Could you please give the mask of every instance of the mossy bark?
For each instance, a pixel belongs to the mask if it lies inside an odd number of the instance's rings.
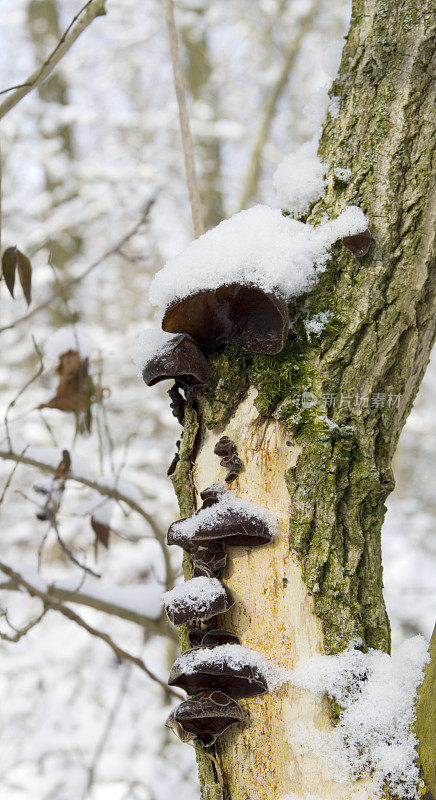
[[[183,515],[195,506],[195,494],[211,479],[224,479],[211,445],[223,431],[230,432],[245,456],[249,483],[242,472],[235,491],[288,516],[281,526],[287,552],[276,552],[270,587],[262,576],[256,591],[266,599],[260,613],[264,633],[252,619],[257,603],[253,574],[260,574],[270,555],[256,556],[256,570],[239,554],[232,556],[226,577],[251,615],[249,622],[229,616],[224,622],[240,632],[245,643],[268,653],[272,640],[271,615],[276,615],[277,659],[290,665],[310,652],[336,653],[357,637],[367,646],[390,651],[390,630],[382,593],[381,532],[387,494],[395,487],[390,463],[401,431],[419,387],[435,336],[436,272],[434,254],[435,210],[430,145],[435,136],[433,51],[430,0],[356,0],[339,73],[330,93],[334,99],[324,127],[319,153],[327,167],[328,189],[325,198],[314,206],[308,220],[315,223],[324,215],[334,217],[349,204],[359,205],[368,215],[373,241],[369,254],[360,262],[339,244],[333,249],[329,265],[312,291],[290,307],[294,327],[284,350],[276,357],[253,355],[231,346],[211,359],[212,381],[188,409],[184,456],[174,478]],[[289,771],[267,744],[289,734],[290,721],[282,710],[253,701],[245,705],[252,718],[248,739],[245,733],[224,737],[218,750],[231,800],[275,800],[287,792],[314,793],[327,798],[354,796],[352,789],[337,790],[326,781],[322,791],[311,783],[309,763]],[[276,609],[279,576],[291,571],[295,596],[301,595],[297,564],[306,596],[298,601],[302,630],[285,628],[296,609]],[[204,798],[218,782],[209,760],[205,760],[200,777]],[[335,176],[335,167],[351,169],[351,179],[347,184]],[[308,321],[315,319],[326,323],[318,333],[312,333]],[[274,486],[279,469],[283,487]],[[249,755],[250,743],[256,750],[256,759]],[[194,453],[192,414],[196,427]]]

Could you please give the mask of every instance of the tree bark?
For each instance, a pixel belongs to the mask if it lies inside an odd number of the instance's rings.
[[[420,385],[435,335],[434,197],[429,146],[436,132],[431,64],[433,55],[430,0],[355,0],[350,28],[339,73],[330,93],[335,98],[325,124],[319,152],[328,169],[328,193],[312,210],[308,220],[317,223],[324,214],[335,216],[348,205],[359,205],[367,213],[374,242],[368,255],[359,261],[338,244],[333,249],[329,265],[312,291],[290,307],[293,329],[283,352],[276,357],[253,355],[231,346],[211,359],[212,381],[186,409],[182,456],[173,480],[183,516],[193,512],[198,502],[198,492],[225,475],[212,448],[223,433],[234,439],[246,468],[232,486],[237,494],[273,511],[280,522],[280,535],[271,546],[249,552],[231,550],[224,578],[238,602],[219,622],[239,634],[241,641],[287,669],[315,653],[337,653],[358,636],[366,646],[390,651],[390,630],[382,593],[381,533],[386,497],[395,485],[390,464],[401,431]],[[202,797],[212,800],[227,796],[234,800],[277,800],[286,794],[315,795],[328,800],[372,797],[364,782],[343,785],[330,778],[319,758],[301,753],[294,735],[295,724],[302,721],[311,729],[331,729],[332,709],[315,704],[310,694],[288,687],[277,694],[242,701],[250,724],[220,737],[216,754],[222,773],[222,781],[208,756],[199,754]],[[326,324],[320,334],[311,334],[304,324],[321,313]],[[349,184],[334,174],[335,167],[352,169]]]

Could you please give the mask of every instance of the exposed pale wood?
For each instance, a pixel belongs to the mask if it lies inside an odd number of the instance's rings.
[[[323,634],[320,620],[314,615],[312,597],[303,581],[299,562],[289,543],[290,496],[284,480],[286,471],[297,463],[300,453],[299,448],[287,445],[289,434],[280,422],[260,418],[252,403],[257,391],[251,390],[224,432],[235,441],[246,469],[232,487],[238,496],[252,501],[273,512],[279,522],[279,532],[271,546],[248,550],[240,547],[229,550],[228,564],[223,578],[237,599],[236,604],[219,622],[238,634],[243,645],[254,649],[283,668],[290,669],[304,659],[323,652]],[[308,729],[331,730],[331,724],[327,705],[318,703],[309,693],[288,685],[276,693],[241,701],[247,713],[247,726],[222,737],[219,746],[219,753],[232,800],[276,800],[292,792],[299,795],[314,794],[326,800],[356,800],[358,785],[345,786],[327,777],[321,760],[302,752],[293,733],[296,726],[304,722]],[[212,450],[223,431],[215,431],[204,434],[194,469],[195,486],[198,492],[217,480],[224,481],[225,470]],[[361,797],[370,799],[362,787]]]

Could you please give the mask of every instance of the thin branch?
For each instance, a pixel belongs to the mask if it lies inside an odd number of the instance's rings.
[[[10,628],[15,632],[12,635],[4,633],[0,633],[0,639],[6,641],[13,643],[17,643],[22,638],[42,620],[47,611],[45,604],[42,612],[35,618],[31,620],[22,628],[16,628],[9,619],[6,610],[2,614]]]
[[[253,199],[258,186],[260,173],[260,166],[262,154],[276,110],[278,102],[288,82],[289,76],[300,48],[301,43],[319,8],[321,0],[313,0],[305,16],[301,19],[299,29],[297,34],[290,44],[284,56],[284,62],[276,83],[273,89],[269,90],[263,106],[264,112],[251,152],[248,168],[244,179],[239,206],[241,210],[245,208],[249,201]]]
[[[4,422],[9,445],[12,448],[9,430],[9,416],[10,412],[18,400],[31,385],[37,380],[44,370],[43,358],[40,350],[33,335],[32,336],[32,341],[39,363],[37,370],[22,387],[9,403],[7,407],[4,419]]]
[[[169,686],[149,669],[141,658],[133,655],[115,643],[109,635],[93,627],[71,609],[53,598],[46,592],[42,591],[31,584],[19,573],[0,560],[0,570],[25,589],[30,596],[39,597],[48,608],[57,611],[93,636],[99,639],[107,644],[119,659],[133,663],[147,675],[150,679],[159,684],[166,693],[170,694],[178,699],[183,699],[181,695]]]
[[[54,49],[41,67],[34,71],[25,82],[15,87],[3,90],[0,94],[13,93],[0,104],[0,120],[28,94],[34,89],[43,83],[81,34],[91,23],[97,17],[105,14],[105,0],[89,0],[75,16]]]
[[[195,238],[204,233],[204,226],[197,180],[196,175],[194,153],[186,102],[185,85],[180,60],[177,32],[174,15],[174,7],[173,0],[165,0],[165,13],[173,71],[174,83],[178,105],[182,143],[184,155],[186,173],[192,216]]]
[[[87,591],[86,586],[82,589],[72,589],[60,584],[51,584],[47,586],[47,594],[52,597],[64,602],[68,602],[88,607],[136,624],[144,628],[149,628],[151,627],[157,631],[161,630],[162,618],[155,620],[134,610],[111,601],[97,597]],[[9,591],[17,591],[20,587],[18,583],[13,580],[0,577],[0,590]],[[174,640],[178,639],[177,634],[168,628],[164,630],[166,635],[174,634],[171,636]]]
[[[64,283],[44,301],[29,312],[18,318],[9,324],[0,328],[0,333],[13,328],[26,321],[38,313],[43,310],[59,297],[63,297],[70,289],[78,284],[88,276],[92,271],[98,267],[108,258],[113,255],[119,254],[124,245],[130,241],[133,237],[145,223],[156,199],[156,195],[153,195],[147,202],[145,207],[138,222],[113,246],[76,277],[69,280]]]

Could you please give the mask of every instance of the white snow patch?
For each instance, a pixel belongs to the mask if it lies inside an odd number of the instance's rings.
[[[224,644],[209,649],[201,648],[187,651],[177,659],[174,666],[181,667],[185,674],[192,674],[199,665],[223,664],[232,669],[237,669],[245,665],[250,665],[260,671],[267,683],[269,692],[273,692],[289,681],[292,673],[279,667],[256,651],[249,649],[237,644]]]
[[[338,119],[340,112],[340,97],[333,95],[330,99],[328,106],[328,111],[332,119]]]
[[[167,262],[156,275],[150,287],[150,301],[164,310],[173,302],[200,291],[216,289],[220,286],[235,283],[254,285],[267,292],[276,292],[288,300],[308,290],[316,278],[316,270],[325,267],[331,245],[341,237],[361,232],[367,228],[368,222],[362,210],[351,205],[338,217],[315,227],[283,216],[280,210],[263,205],[258,205],[250,209],[243,211],[226,220],[194,241],[180,254]]]
[[[340,721],[332,732],[309,731],[302,723],[295,731],[299,744],[309,752],[316,751],[336,779],[345,781],[367,776],[372,778],[374,798],[382,798],[383,785],[386,781],[392,792],[403,798],[415,798],[419,779],[419,772],[416,762],[416,739],[412,729],[416,690],[423,677],[423,670],[428,660],[427,643],[423,637],[418,636],[404,642],[391,656],[373,649],[364,654],[353,646],[335,656],[317,656],[301,663],[292,674],[292,683],[301,688],[309,690],[321,698],[324,693],[338,702],[343,709]]]
[[[216,483],[210,488],[220,493],[220,499],[213,505],[200,510],[192,516],[173,523],[171,530],[175,540],[179,537],[193,538],[200,527],[207,530],[214,528],[226,514],[230,508],[241,516],[249,518],[254,516],[262,520],[274,536],[277,530],[277,523],[273,514],[267,510],[258,506],[250,501],[238,497],[220,483]]]
[[[345,183],[349,183],[352,174],[350,168],[340,167],[335,167],[333,171],[336,178],[341,181]]]
[[[273,176],[273,183],[280,207],[290,212],[293,216],[298,217],[306,213],[309,209],[311,204],[325,195],[326,187],[325,177],[326,168],[317,155],[317,140],[312,140],[302,145],[293,153],[287,156],[278,166]]]
[[[311,339],[311,335],[319,335],[324,329],[328,321],[330,315],[329,312],[320,312],[309,319],[304,321],[305,329],[309,340]]]
[[[90,357],[95,347],[91,339],[85,333],[83,326],[79,324],[65,326],[59,329],[46,340],[44,347],[44,355],[51,360],[57,362],[62,354],[72,351],[77,351],[83,359]]]
[[[164,593],[162,599],[166,610],[178,611],[195,606],[199,616],[207,612],[210,608],[211,604],[221,597],[225,597],[227,593],[225,588],[221,582],[216,578],[202,577],[195,577],[183,583]]]
[[[174,335],[166,332],[160,329],[150,328],[141,332],[136,339],[132,347],[131,358],[141,375],[144,368],[149,361],[160,353],[162,354],[170,349],[171,345],[175,339],[179,338],[179,334]]]
[[[325,423],[328,427],[330,431],[339,430],[340,430],[340,426],[329,417],[326,415],[322,415],[318,417],[318,420]],[[318,592],[319,590],[319,583],[318,585]]]

